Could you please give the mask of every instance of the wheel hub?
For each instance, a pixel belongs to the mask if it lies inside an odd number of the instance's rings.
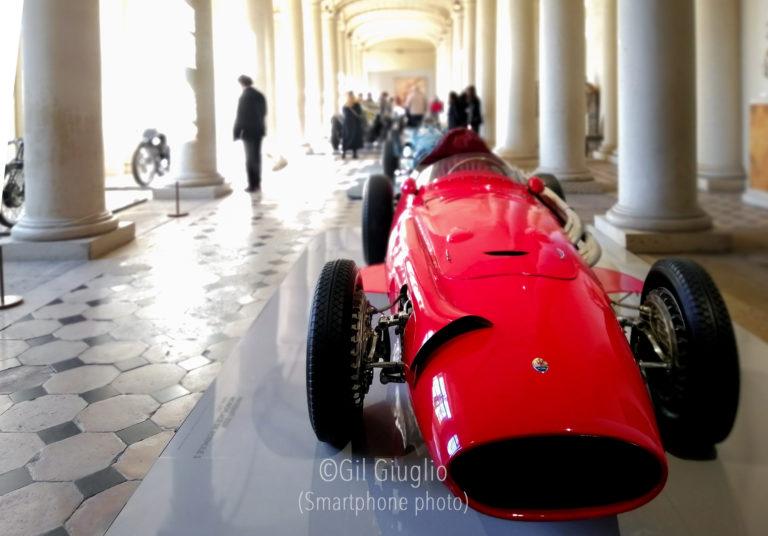
[[[647,297],[644,305],[649,308],[647,322],[652,334],[662,351],[661,359],[666,363],[677,365],[680,352],[678,335],[685,329],[682,313],[676,300],[669,290],[665,288],[658,288],[651,291]]]

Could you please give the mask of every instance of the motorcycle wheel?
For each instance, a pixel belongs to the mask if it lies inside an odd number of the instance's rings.
[[[138,184],[143,187],[148,187],[157,175],[159,171],[158,162],[158,157],[156,148],[150,144],[143,143],[138,146],[133,155],[131,163],[133,177]]]
[[[25,189],[23,166],[7,166],[5,172],[2,185],[2,199],[0,203],[0,223],[9,228],[13,227],[21,218],[24,208]]]

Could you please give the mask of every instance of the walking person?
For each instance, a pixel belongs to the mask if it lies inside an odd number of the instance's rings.
[[[417,128],[420,126],[428,109],[428,105],[427,98],[421,90],[418,85],[414,85],[406,100],[405,107],[407,111],[408,123],[407,127]]]
[[[357,159],[357,151],[363,147],[364,132],[364,126],[363,111],[361,106],[354,94],[351,90],[348,94],[346,102],[342,109],[343,116],[342,135],[342,159],[346,158],[346,152],[351,150],[353,158]]]
[[[243,90],[239,100],[234,129],[234,141],[242,140],[245,149],[246,169],[248,180],[247,192],[258,192],[261,188],[261,151],[262,141],[266,133],[265,117],[267,113],[267,104],[264,95],[253,87],[253,80],[244,74],[237,79]]]
[[[474,86],[468,86],[466,90],[466,108],[467,122],[473,131],[475,131],[479,136],[480,132],[480,127],[483,122],[481,106],[481,102],[477,94]]]
[[[462,127],[466,127],[467,123],[466,112],[466,103],[463,97],[452,91],[449,95],[447,118],[448,122],[448,130]]]

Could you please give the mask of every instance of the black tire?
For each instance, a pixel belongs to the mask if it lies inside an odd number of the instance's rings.
[[[318,439],[341,449],[350,441],[361,422],[364,393],[356,387],[353,365],[355,361],[357,332],[353,317],[358,299],[362,296],[362,280],[355,263],[350,260],[336,260],[325,264],[315,290],[310,314],[307,343],[306,366],[306,378],[307,398],[310,422]]]
[[[22,165],[14,163],[6,166],[5,173],[2,184],[2,190],[0,193],[0,223],[6,227],[11,228],[17,223],[21,216],[25,199],[24,171]]]
[[[399,167],[399,156],[397,152],[395,140],[391,137],[397,134],[391,132],[385,141],[382,147],[382,160],[383,174],[390,179],[394,179],[396,171]]]
[[[157,150],[152,144],[142,143],[137,147],[132,156],[131,163],[132,174],[136,182],[143,187],[148,187],[160,171],[157,161],[158,159]],[[151,152],[153,157],[155,157],[154,166],[151,172],[147,174],[144,174],[141,168],[141,158],[143,149]]]
[[[545,186],[551,190],[559,197],[565,202],[566,198],[562,185],[558,179],[554,175],[546,173],[536,174],[545,184]]]
[[[671,369],[651,368],[645,369],[644,374],[655,409],[657,420],[665,448],[680,457],[701,458],[714,456],[714,445],[727,438],[733,426],[737,412],[740,386],[738,353],[729,313],[715,284],[707,272],[695,262],[682,259],[662,259],[654,264],[644,284],[641,301],[646,304],[651,293],[666,304],[671,318],[682,317],[675,320],[677,358]],[[632,344],[636,358],[645,361],[659,360],[646,338],[633,329]]]
[[[370,265],[384,262],[386,254],[389,235],[393,217],[393,204],[394,196],[392,183],[388,177],[381,175],[372,175],[366,182],[363,193],[362,224],[363,250],[366,263]]]

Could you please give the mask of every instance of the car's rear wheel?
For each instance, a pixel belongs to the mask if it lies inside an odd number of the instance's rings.
[[[360,371],[360,313],[367,306],[360,273],[352,260],[336,260],[325,264],[316,287],[310,313],[306,360],[306,381],[308,408],[311,425],[318,439],[342,449],[351,439],[361,422],[364,393]]]
[[[396,141],[392,138],[398,134],[394,131],[390,131],[382,147],[382,166],[384,175],[392,179],[393,179],[399,166],[399,158]]]
[[[364,256],[367,264],[376,264],[384,262],[386,254],[389,235],[393,217],[393,205],[394,195],[392,183],[388,177],[381,175],[372,175],[366,182],[363,193],[362,222],[362,231]]]
[[[542,173],[536,175],[544,182],[545,186],[551,190],[559,197],[565,202],[566,198],[562,185],[555,175],[546,173]]]
[[[644,284],[641,301],[645,309],[645,329],[651,333],[659,351],[654,350],[649,338],[643,335],[637,327],[633,329],[632,338],[633,351],[638,360],[663,365],[668,368],[644,368],[644,373],[654,406],[661,435],[666,449],[679,456],[698,458],[714,455],[714,445],[726,439],[734,424],[738,405],[740,380],[737,348],[730,318],[722,297],[708,273],[699,265],[689,260],[677,259],[663,259],[654,264]]]

